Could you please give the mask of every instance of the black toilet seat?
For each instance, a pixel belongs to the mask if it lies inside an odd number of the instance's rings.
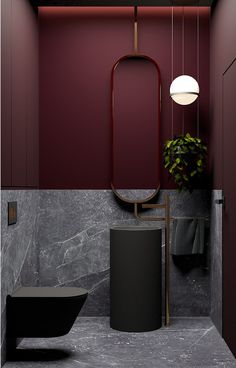
[[[79,297],[83,297],[88,294],[88,291],[82,288],[72,287],[21,287],[12,293],[11,297],[14,298],[62,298]]]

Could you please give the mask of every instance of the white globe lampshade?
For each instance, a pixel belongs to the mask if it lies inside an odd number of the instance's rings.
[[[173,80],[173,81],[170,87],[170,95],[173,100],[177,103],[181,105],[188,105],[192,103],[198,98],[199,94],[199,87],[198,83],[193,77],[186,75],[182,75]]]

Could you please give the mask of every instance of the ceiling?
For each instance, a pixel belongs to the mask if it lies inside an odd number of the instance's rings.
[[[30,0],[34,6],[209,6],[213,4],[216,0]]]

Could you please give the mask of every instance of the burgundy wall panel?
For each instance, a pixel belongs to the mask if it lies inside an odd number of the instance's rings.
[[[26,154],[27,147],[26,136],[27,112],[26,108],[27,100],[27,87],[28,69],[26,64],[25,53],[27,52],[26,33],[24,24],[25,16],[25,10],[22,6],[22,0],[18,1],[12,1],[12,64],[12,140],[12,186],[24,186],[26,183],[26,173],[27,169]]]
[[[7,0],[2,0],[1,5],[1,11],[2,15],[1,24],[1,89],[1,166],[2,178],[1,182],[2,186],[11,186],[11,124],[12,119],[11,98],[11,31],[12,24],[11,17],[11,1]]]
[[[2,85],[2,186],[9,187],[37,187],[38,183],[38,117],[39,113],[38,108],[38,27],[37,16],[27,0],[3,0],[2,5],[2,12],[3,28],[2,41],[3,45],[2,54],[2,77],[3,75]]]
[[[40,188],[106,189],[110,188],[111,172],[111,157],[110,153],[111,133],[110,81],[112,67],[119,58],[133,51],[133,8],[86,8],[40,7],[39,11],[40,37]],[[183,25],[183,8],[173,8],[173,18],[171,8],[139,8],[139,51],[154,59],[160,67],[162,83],[162,110],[160,139],[162,148],[166,139],[186,131],[196,134],[197,128],[197,104],[183,108],[172,103],[169,94],[169,87],[172,80],[172,18],[174,27],[173,54],[173,76],[175,77],[182,73],[182,43],[184,39],[185,71],[196,76],[197,64],[197,8],[184,9],[184,29]],[[205,60],[207,68],[200,68],[201,89],[204,93],[204,99],[200,104],[200,113],[209,102],[208,94],[209,62],[208,54],[209,50],[208,28],[209,8],[200,8],[199,13],[200,28],[204,23],[204,32],[200,30],[199,48],[203,51],[200,55],[200,65]],[[173,183],[168,179],[168,174],[161,163],[161,188],[173,188]],[[209,137],[204,133],[203,137],[206,141]]]
[[[236,7],[235,0],[220,0],[217,4],[212,15],[211,40],[211,128],[210,132],[211,152],[211,168],[213,179],[213,187],[217,189],[222,189],[226,197],[225,204],[223,211],[223,336],[229,346],[236,357],[236,335],[235,331],[236,319],[235,312],[236,308],[235,285],[236,274],[235,269],[235,260],[236,256],[235,239],[236,205],[235,187],[236,181],[233,168],[236,154],[235,145],[236,131],[235,120],[236,66],[235,68],[236,52]]]
[[[213,177],[213,186],[217,189],[222,189],[223,182],[222,173],[222,169],[223,165],[222,156],[223,149],[222,144],[222,103],[223,93],[222,88],[223,74],[236,57],[236,30],[235,25],[236,13],[235,0],[219,0],[212,16],[211,25],[211,125],[212,125],[210,133],[211,151],[211,169]]]
[[[236,283],[235,260],[236,255],[235,246],[235,231],[236,197],[236,193],[235,189],[236,185],[236,176],[232,174],[232,167],[234,166],[236,150],[235,147],[236,133],[235,124],[236,106],[235,102],[236,88],[236,58],[232,65],[227,70],[223,77],[223,133],[223,187],[226,203],[224,208],[223,229],[223,239],[224,243],[223,252],[223,258],[224,262],[223,269],[224,270],[223,279],[224,286],[223,291],[223,336],[236,357],[236,318],[235,314],[236,304],[236,299],[234,291],[236,290]]]

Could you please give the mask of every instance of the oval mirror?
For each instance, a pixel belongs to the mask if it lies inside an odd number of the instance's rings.
[[[148,201],[156,195],[160,187],[160,100],[161,96],[160,91],[160,73],[159,68],[155,61],[147,56],[135,54],[123,57],[117,61],[112,70],[112,183],[111,185],[114,192],[121,200],[131,203],[143,203]]]

